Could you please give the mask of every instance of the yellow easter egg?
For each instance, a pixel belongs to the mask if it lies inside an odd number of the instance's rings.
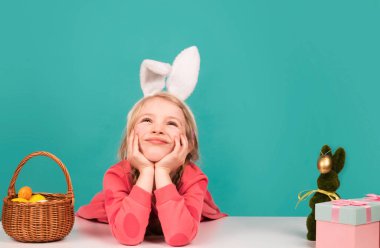
[[[27,202],[29,201],[23,198],[15,198],[10,201],[17,202]]]
[[[31,198],[32,194],[32,189],[30,187],[26,186],[23,187],[19,190],[18,195],[19,198],[23,198],[27,200],[29,200]]]
[[[32,196],[29,201],[30,202],[38,202],[44,200],[46,200],[44,196],[40,194],[35,194],[37,195],[32,195]]]

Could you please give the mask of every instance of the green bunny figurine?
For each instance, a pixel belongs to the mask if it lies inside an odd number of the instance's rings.
[[[320,154],[317,165],[318,169],[321,173],[317,180],[318,190],[313,190],[308,192],[302,196],[299,196],[300,201],[304,199],[313,192],[314,194],[310,200],[309,205],[312,210],[312,212],[308,215],[306,224],[308,229],[307,238],[308,240],[315,241],[316,239],[316,231],[315,208],[315,204],[328,201],[340,199],[340,196],[336,192],[340,185],[338,175],[344,166],[345,160],[345,150],[341,147],[336,150],[334,154],[333,154],[331,149],[328,145],[324,145],[321,149]]]

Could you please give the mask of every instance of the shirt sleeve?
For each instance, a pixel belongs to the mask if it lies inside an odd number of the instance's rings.
[[[137,245],[143,241],[149,219],[151,208],[151,193],[150,193],[135,185],[132,188],[129,193],[127,189],[125,180],[115,172],[109,171],[104,175],[103,187],[105,195],[105,209],[109,225],[113,235],[121,244],[130,245]]]
[[[81,206],[76,213],[76,216],[86,219],[100,221],[98,222],[108,223],[108,222],[104,206],[104,197],[103,190],[95,195],[91,201],[88,205]]]
[[[154,191],[156,198],[156,204],[158,215],[165,238],[166,243],[173,246],[182,246],[190,243],[195,237],[197,233],[200,221],[205,193],[207,189],[207,178],[203,178],[191,186],[186,191],[180,194],[173,183]]]

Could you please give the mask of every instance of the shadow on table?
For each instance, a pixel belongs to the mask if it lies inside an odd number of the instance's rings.
[[[109,229],[108,224],[79,218],[76,218],[77,225],[81,227],[76,230],[76,232],[72,233],[71,237],[69,238],[73,239],[77,239],[79,236],[82,238],[85,236],[90,236],[99,240],[104,241],[112,238],[112,235],[110,230]],[[78,235],[75,235],[77,231]]]
[[[288,227],[283,229],[286,234],[287,235],[292,236],[294,237],[305,245],[305,247],[314,248],[316,247],[316,245],[315,241],[311,241],[307,240],[306,236],[307,232],[305,220],[303,219],[297,219],[290,223],[289,225],[289,222],[286,222]]]
[[[19,242],[15,240],[7,235],[6,234],[6,238],[4,239],[0,239],[0,247],[3,247],[8,244],[15,244],[15,242]]]
[[[148,235],[144,237],[144,241],[143,241],[144,243],[159,244],[165,244],[164,236],[158,235]]]
[[[76,224],[81,227],[77,229],[79,236],[83,239],[84,236],[89,236],[93,239],[95,239],[102,242],[102,243],[106,243],[110,242],[111,239],[113,243],[118,241],[114,238],[109,228],[108,224],[104,223],[101,223],[97,221],[94,221],[78,218],[75,220],[79,223]],[[164,237],[159,235],[148,235],[144,237],[144,242],[143,240],[144,244],[145,242],[153,244],[164,244],[165,242]],[[71,237],[71,239],[75,239],[77,238],[77,236],[75,232]]]
[[[191,243],[192,246],[199,244],[200,245],[205,244],[209,244],[210,241],[217,239],[216,234],[219,225],[221,220],[205,220],[200,223],[197,235]],[[144,243],[157,244],[166,244],[165,240],[163,235],[146,235],[144,239]]]

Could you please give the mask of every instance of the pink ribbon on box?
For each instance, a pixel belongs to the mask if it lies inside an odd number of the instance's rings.
[[[380,201],[380,195],[372,194],[367,194],[365,199],[364,197],[365,200],[372,201]]]
[[[349,206],[364,206],[366,209],[366,222],[369,223],[370,223],[372,218],[371,213],[371,208],[367,203],[367,202],[355,200],[349,200],[339,199],[341,200],[336,200],[332,201],[333,206],[332,207],[332,222],[338,223],[339,221],[339,212],[340,207]]]

